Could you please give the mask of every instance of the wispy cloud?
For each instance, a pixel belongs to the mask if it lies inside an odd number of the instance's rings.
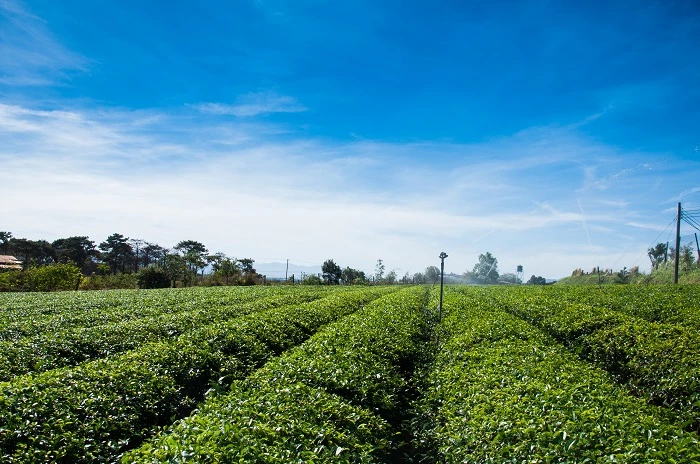
[[[194,106],[204,113],[219,115],[232,115],[240,117],[249,117],[263,114],[278,113],[295,113],[307,111],[307,107],[301,104],[294,98],[290,96],[280,95],[271,91],[266,92],[249,93],[238,98],[234,104],[212,103],[204,103]]]
[[[695,188],[688,189],[684,191],[676,197],[676,200],[680,201],[682,199],[686,197],[694,194],[700,192],[700,187],[693,187]]]
[[[434,260],[435,249],[449,248],[453,269],[466,270],[484,249],[495,253],[506,270],[525,257],[541,255],[535,248],[569,243],[577,257],[584,251],[599,257],[625,234],[632,248],[636,246],[635,233],[615,234],[611,231],[644,229],[637,201],[618,199],[626,187],[624,175],[606,191],[596,189],[577,193],[574,186],[582,154],[603,153],[605,160],[615,151],[565,129],[541,128],[478,144],[392,143],[367,140],[340,142],[304,137],[272,124],[212,116],[203,122],[199,112],[172,114],[157,111],[51,110],[0,104],[0,163],[0,189],[14,201],[0,203],[4,226],[17,234],[52,239],[59,235],[86,234],[99,240],[115,231],[169,245],[185,238],[197,238],[215,250],[273,260],[283,258],[290,249],[303,261],[320,262],[329,257],[357,268],[369,267],[379,257],[402,269],[418,271]],[[588,262],[572,262],[563,251],[555,263],[530,264],[528,269],[539,274],[564,275]],[[586,217],[579,211],[576,195],[588,195]],[[620,168],[599,166],[603,179],[616,175]],[[637,213],[641,220],[619,214],[621,205]],[[591,240],[580,228],[585,218]],[[641,249],[651,239],[642,232]],[[418,161],[403,167],[404,156]],[[648,231],[660,227],[649,220]],[[643,175],[644,169],[627,176]],[[24,188],[30,178],[33,188]]]
[[[15,86],[37,86],[59,84],[72,72],[87,72],[89,64],[89,60],[65,47],[51,32],[45,21],[27,11],[22,4],[14,0],[0,0],[0,65],[0,85]]]

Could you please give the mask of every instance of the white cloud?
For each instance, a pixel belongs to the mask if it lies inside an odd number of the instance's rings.
[[[114,231],[169,246],[185,238],[201,239],[210,249],[264,261],[279,261],[291,256],[301,261],[319,263],[332,256],[339,263],[371,271],[377,258],[384,258],[390,268],[416,272],[435,262],[441,250],[449,253],[448,270],[461,272],[472,267],[479,253],[490,250],[499,258],[504,273],[522,263],[529,273],[555,278],[592,263],[609,267],[624,247],[643,248],[653,239],[644,229],[656,231],[661,226],[639,209],[648,199],[618,201],[618,190],[625,191],[627,179],[644,174],[643,169],[615,181],[605,193],[595,189],[579,194],[586,203],[586,217],[578,209],[576,185],[580,185],[580,156],[594,152],[609,155],[614,150],[562,129],[542,128],[479,144],[391,143],[364,140],[342,143],[299,137],[279,126],[218,118],[203,123],[199,114],[166,114],[155,111],[45,110],[0,104],[0,195],[11,200],[0,203],[3,227],[20,237],[53,239],[78,234],[102,240]],[[616,174],[620,168],[601,166],[596,172]],[[580,225],[585,218],[590,233],[590,242]],[[442,156],[440,163],[434,162],[436,153]],[[619,214],[623,205],[629,214]]]
[[[289,96],[279,95],[274,92],[269,91],[265,92],[249,93],[238,98],[235,104],[209,103],[204,103],[194,106],[204,113],[219,115],[232,115],[240,117],[249,117],[263,114],[278,113],[295,113],[307,111],[307,107],[301,104],[294,98]]]

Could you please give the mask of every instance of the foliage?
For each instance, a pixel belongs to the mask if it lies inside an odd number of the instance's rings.
[[[440,277],[440,269],[435,266],[430,266],[425,269],[424,275],[425,277],[425,283],[428,283],[433,284],[439,281]]]
[[[384,462],[699,462],[700,372],[700,287],[621,285],[600,287],[532,286],[447,287],[439,325],[434,319],[437,288],[426,302],[427,288],[304,286],[196,288],[126,291],[0,294],[0,455],[3,462]]]
[[[285,350],[302,342],[324,325],[352,312],[384,293],[387,289],[363,289],[351,292],[345,291],[311,303],[283,307],[232,319],[228,322],[213,324],[181,337],[174,342],[148,343],[141,348],[112,357],[84,363],[72,368],[58,369],[34,376],[21,377],[0,385],[0,452],[4,462],[95,462],[114,461],[126,450],[153,434],[157,428],[191,412],[212,384],[222,389]]]
[[[166,288],[170,287],[170,280],[164,270],[151,266],[139,271],[137,279],[138,287],[142,289],[149,289]]]
[[[218,302],[214,299],[199,300],[193,305],[183,298],[171,300],[173,305],[140,317],[91,326],[86,318],[80,319],[84,325],[78,327],[65,321],[70,315],[63,313],[65,319],[54,324],[54,330],[0,340],[0,381],[10,380],[17,375],[42,372],[65,366],[73,366],[91,359],[96,359],[139,348],[149,342],[173,340],[182,335],[215,323],[223,323],[233,318],[282,306],[313,301],[325,296],[324,289],[312,289],[304,288],[285,291],[267,291],[263,293],[253,290],[230,292],[231,296],[238,295],[234,302],[223,300]],[[118,312],[105,307],[102,315],[113,319]],[[191,297],[196,297],[197,293],[187,291]],[[0,335],[5,336],[8,332],[4,331]],[[181,309],[184,304],[189,309]]]
[[[51,243],[57,255],[57,260],[62,263],[67,263],[71,262],[77,264],[84,274],[89,274],[93,266],[93,258],[98,257],[98,252],[95,247],[95,243],[86,236],[74,236],[57,240]]]
[[[541,276],[538,276],[532,275],[530,279],[527,282],[527,284],[532,285],[546,285],[547,283],[545,278]]]
[[[179,279],[184,279],[188,271],[186,260],[181,256],[176,254],[168,254],[164,257],[163,270],[171,282],[171,286],[175,287]]]
[[[521,284],[522,282],[515,273],[505,273],[505,274],[501,274],[499,278],[499,281],[508,283],[517,284]]]
[[[123,462],[173,462],[184,454],[194,462],[257,462],[264,456],[264,462],[386,462],[397,444],[392,441],[397,431],[391,427],[402,416],[408,384],[405,375],[410,375],[411,365],[420,349],[423,325],[419,311],[425,302],[425,289],[413,288],[381,298],[363,310],[328,327],[304,344],[267,364],[246,381],[235,383],[229,393],[206,402],[195,414],[173,426],[169,431],[124,457]]]
[[[303,278],[302,284],[307,285],[321,285],[324,283],[322,279],[316,275],[314,274],[310,274]]]
[[[11,233],[5,233],[7,238],[2,247],[7,251],[1,253],[13,255],[21,261],[25,267],[33,265],[47,265],[57,262],[57,253],[50,243],[44,240],[39,240],[35,241],[22,238],[12,238]]]
[[[414,422],[417,438],[433,445],[424,461],[435,462],[693,462],[700,459],[700,450],[696,434],[685,432],[682,426],[670,422],[652,408],[629,396],[604,374],[581,361],[523,320],[505,313],[497,303],[489,303],[488,296],[498,293],[494,289],[486,293],[448,293],[444,301],[449,316],[442,327],[446,342],[440,351],[424,387],[424,397],[418,402],[421,413]],[[498,294],[509,295],[500,288]]]
[[[9,250],[9,246],[10,242],[13,237],[12,233],[8,231],[0,231],[0,250],[1,254],[7,255],[10,254]]]
[[[382,259],[378,259],[375,268],[375,282],[379,283],[383,281],[385,269],[385,265]]]
[[[648,249],[647,253],[651,261],[652,268],[655,269],[659,267],[665,260],[667,255],[668,249],[668,245],[665,243],[657,243],[655,246]]]
[[[0,290],[11,291],[41,291],[74,290],[78,285],[81,278],[80,270],[74,264],[53,264],[51,265],[37,267],[33,266],[26,269],[0,273]]]
[[[367,283],[367,279],[364,272],[350,267],[345,267],[342,271],[341,279],[342,283],[347,285],[356,284],[363,284]]]
[[[331,285],[335,285],[339,284],[342,276],[342,270],[332,259],[328,259],[323,263],[322,267],[323,279],[325,283]]]
[[[256,274],[256,271],[253,265],[254,265],[255,260],[248,258],[245,258],[237,260],[242,272],[246,275],[249,275]]]
[[[489,251],[484,254],[480,254],[478,258],[478,262],[474,267],[471,274],[476,277],[481,283],[491,284],[496,283],[499,277],[498,268],[498,261]]]
[[[680,270],[686,271],[690,271],[693,267],[695,263],[695,252],[693,247],[690,243],[681,247],[679,253],[679,265]]]
[[[206,266],[207,262],[207,255],[208,251],[204,244],[200,242],[192,240],[185,240],[180,242],[173,248],[180,253],[186,266],[183,275],[183,281],[186,286],[191,285],[196,277],[198,272]]]
[[[121,273],[114,275],[109,274],[105,275],[100,275],[94,274],[90,276],[82,278],[79,288],[81,290],[97,290],[120,289],[134,289],[138,288],[138,282],[137,284],[138,275],[133,273]]]
[[[241,270],[235,258],[231,258],[222,253],[217,253],[208,259],[212,264],[212,268],[214,272],[214,276],[217,277],[223,278],[226,285],[228,285],[241,274]]]
[[[102,258],[104,262],[108,264],[113,274],[126,272],[127,266],[135,260],[134,250],[129,242],[129,238],[115,232],[107,238],[105,242],[100,243],[99,248],[102,252]]]
[[[696,430],[700,430],[700,393],[697,388],[697,380],[700,376],[700,338],[697,333],[700,322],[695,309],[686,312],[695,320],[691,327],[671,322],[650,322],[615,308],[626,307],[627,299],[616,300],[611,296],[605,303],[587,304],[561,290],[559,297],[516,298],[512,295],[494,295],[494,302],[508,311],[540,327],[580,356],[606,370],[631,391],[655,405],[662,405],[672,408]],[[696,302],[691,308],[696,308],[700,297],[696,295]],[[677,311],[682,308],[668,308]]]

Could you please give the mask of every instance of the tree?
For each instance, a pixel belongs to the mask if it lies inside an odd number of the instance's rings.
[[[387,273],[386,278],[384,279],[386,284],[390,285],[394,285],[396,282],[397,278],[397,274],[395,270],[391,270],[391,271]]]
[[[679,259],[680,269],[684,271],[688,271],[692,268],[695,261],[695,254],[693,246],[690,243],[685,245],[680,248]]]
[[[148,267],[152,264],[162,263],[163,258],[167,254],[167,250],[160,246],[156,244],[145,242],[142,250],[142,254],[140,258],[142,263],[144,267]]]
[[[382,259],[378,259],[375,268],[375,279],[376,283],[380,283],[383,279],[384,278],[385,266]]]
[[[134,251],[129,242],[129,238],[118,233],[114,233],[107,238],[105,242],[100,243],[99,248],[103,252],[102,257],[103,261],[109,265],[112,274],[115,275],[119,272],[125,273],[128,264],[132,263],[134,259]]]
[[[440,278],[440,269],[435,266],[428,266],[425,270],[425,282],[428,283],[436,283]]]
[[[241,271],[237,263],[235,258],[226,257],[223,253],[217,253],[211,257],[214,274],[223,278],[224,278],[226,285],[229,285],[231,279],[239,275]]]
[[[97,256],[98,252],[93,241],[89,240],[88,236],[73,236],[56,240],[51,244],[56,252],[58,262],[65,263],[72,262],[78,265],[78,266],[85,275],[92,269],[96,267],[93,258]]]
[[[532,275],[530,279],[527,282],[527,284],[534,285],[546,285],[546,281],[545,277]]]
[[[208,251],[204,244],[200,242],[192,240],[186,240],[178,243],[174,248],[176,250],[181,253],[187,268],[184,281],[186,286],[194,280],[200,269],[203,269],[207,263],[207,255]]]
[[[364,283],[366,281],[366,277],[364,272],[359,270],[347,267],[342,271],[341,279],[342,283],[347,285]]]
[[[22,238],[10,238],[7,244],[7,251],[21,261],[22,261],[25,267],[32,265],[47,265],[56,262],[56,251],[50,243],[44,240],[40,240],[36,241]]]
[[[143,249],[146,243],[144,240],[138,239],[130,239],[130,242],[134,251],[134,257],[133,261],[134,265],[134,272],[138,272],[142,255]]]
[[[648,249],[648,255],[651,261],[652,269],[657,269],[661,263],[663,263],[666,257],[667,249],[667,244],[663,243],[657,243],[655,246]]]
[[[328,259],[323,263],[322,267],[323,279],[327,284],[332,285],[338,285],[342,276],[342,270],[332,259]]]
[[[622,267],[624,268],[618,272],[617,275],[617,282],[620,283],[628,283],[630,274],[626,267]]]
[[[497,260],[489,251],[484,254],[479,254],[478,263],[474,267],[472,274],[480,281],[484,283],[495,283],[498,279],[499,276],[498,271]]]
[[[175,254],[167,254],[163,261],[163,269],[171,283],[172,288],[176,286],[178,280],[184,277],[188,271],[187,264],[182,256]]]
[[[255,274],[257,273],[253,265],[255,261],[255,260],[248,258],[238,259],[237,261],[239,265],[242,272],[246,275],[250,275]]]
[[[505,282],[516,284],[520,284],[522,283],[520,279],[518,278],[516,274],[510,273],[505,273],[500,276],[500,281]]]
[[[11,238],[12,240],[13,235],[11,232],[5,231],[0,231],[0,250],[4,255],[8,255],[9,253],[9,245]]]

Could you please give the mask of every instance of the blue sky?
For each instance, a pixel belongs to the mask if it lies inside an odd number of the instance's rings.
[[[657,239],[665,242],[678,200],[689,208],[700,208],[700,7],[694,2],[589,2],[575,7],[569,2],[281,2],[258,0],[230,2],[34,1],[0,0],[0,181],[2,229],[33,239],[86,235],[99,242],[113,231],[170,246],[183,239],[199,239],[213,251],[252,257],[260,262],[290,260],[311,265],[332,257],[341,264],[371,271],[378,257],[399,274],[417,272],[436,262],[440,250],[450,254],[445,270],[460,273],[472,267],[480,253],[491,250],[505,273],[522,263],[526,273],[560,278],[576,268],[649,266],[644,251]],[[684,241],[694,231],[684,226]]]

